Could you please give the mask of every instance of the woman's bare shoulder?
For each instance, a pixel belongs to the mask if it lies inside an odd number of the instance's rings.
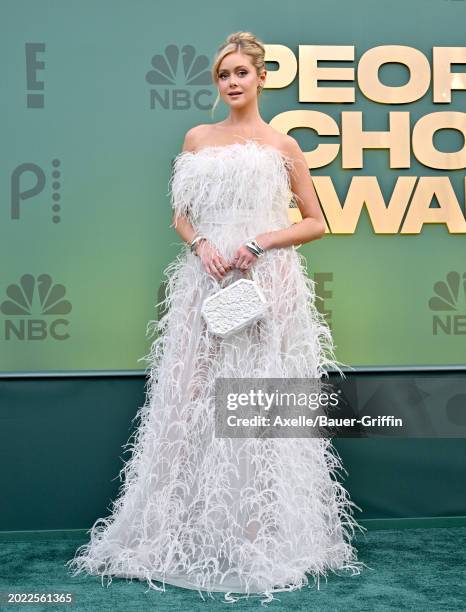
[[[198,147],[200,142],[201,142],[208,136],[210,125],[206,124],[200,124],[195,126],[194,126],[187,131],[185,135],[182,150],[187,151],[194,152]]]
[[[233,137],[222,125],[223,121],[218,123],[208,124],[200,124],[195,126],[188,130],[185,137],[186,146],[192,151],[205,147],[227,144]]]
[[[283,133],[271,128],[269,145],[270,144],[280,150],[284,153],[289,155],[297,144],[296,140],[292,137],[287,134]]]

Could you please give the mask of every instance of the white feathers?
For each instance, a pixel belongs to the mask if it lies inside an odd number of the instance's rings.
[[[165,583],[198,589],[200,594],[222,591],[227,602],[258,593],[264,603],[274,599],[273,593],[307,586],[310,574],[319,587],[319,578],[342,568],[358,575],[365,564],[359,561],[351,541],[355,528],[365,531],[352,516],[355,505],[337,479],[343,466],[329,438],[230,439],[214,437],[214,393],[216,377],[262,378],[323,377],[330,366],[343,374],[336,359],[330,330],[315,304],[315,284],[306,274],[306,260],[293,247],[269,250],[254,263],[251,274],[271,306],[266,318],[224,340],[209,333],[199,311],[204,298],[243,275],[237,270],[219,282],[205,273],[200,260],[186,249],[165,269],[166,296],[157,306],[163,306],[165,315],[148,323],[147,334],[154,338],[149,354],[140,359],[147,362],[146,402],[136,413],[137,425],[133,438],[125,446],[133,453],[119,474],[123,484],[107,518],[98,519],[90,530],[90,541],[79,548],[68,564],[75,574],[83,571],[112,580],[112,576],[145,579],[151,588],[165,591]],[[288,207],[291,194],[286,158],[276,149],[249,141],[224,147],[209,147],[197,153],[181,153],[175,160],[171,189],[175,218],[186,214],[197,229],[209,238],[228,260],[240,245],[260,233],[288,227]]]

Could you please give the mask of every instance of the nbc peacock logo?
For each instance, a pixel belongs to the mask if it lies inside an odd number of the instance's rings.
[[[161,108],[167,110],[188,110],[194,107],[200,110],[208,110],[212,109],[213,84],[209,64],[209,58],[205,55],[197,54],[195,47],[191,45],[185,45],[180,49],[177,45],[171,44],[165,48],[164,54],[156,54],[152,57],[150,70],[146,73],[145,80],[152,86],[150,92],[150,109]],[[209,90],[204,86],[210,86]]]
[[[432,327],[433,335],[445,334],[446,335],[466,335],[466,271],[462,276],[456,271],[451,271],[446,274],[445,280],[439,280],[433,285],[434,295],[429,300],[428,304],[431,311],[439,314],[433,314],[433,320]]]
[[[0,312],[5,315],[4,324],[4,339],[9,341],[13,338],[20,340],[44,340],[51,337],[56,340],[64,340],[71,336],[67,331],[69,321],[63,317],[71,312],[73,305],[65,298],[66,290],[64,284],[54,283],[52,277],[48,274],[41,274],[36,277],[31,274],[23,274],[18,283],[10,284],[6,290],[7,298],[0,305]]]

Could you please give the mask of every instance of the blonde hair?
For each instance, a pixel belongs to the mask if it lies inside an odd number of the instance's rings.
[[[213,83],[218,84],[218,73],[219,67],[223,59],[230,53],[237,52],[248,55],[251,59],[251,63],[255,67],[258,77],[265,67],[265,48],[263,43],[256,36],[249,32],[238,31],[229,35],[224,43],[218,48],[211,71]],[[213,113],[220,99],[219,93],[212,108]],[[258,85],[258,97],[262,92],[262,86]]]

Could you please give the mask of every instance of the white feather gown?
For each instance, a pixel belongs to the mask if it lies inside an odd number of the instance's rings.
[[[186,248],[163,272],[167,278],[163,317],[148,323],[148,333],[157,335],[145,360],[149,371],[145,404],[137,411],[138,426],[127,444],[132,454],[120,472],[122,485],[109,517],[98,519],[89,531],[90,538],[67,563],[74,575],[82,571],[103,577],[137,578],[146,581],[151,589],[165,590],[165,583],[197,590],[201,596],[219,591],[229,603],[256,593],[263,603],[274,599],[273,593],[298,589],[327,575],[327,571],[345,570],[356,576],[365,564],[358,559],[352,539],[356,528],[365,531],[352,516],[355,505],[337,478],[343,464],[329,438],[219,438],[214,436],[213,397],[216,377],[322,378],[330,366],[344,376],[335,357],[331,332],[315,304],[315,284],[306,274],[306,259],[293,247],[268,250],[252,264],[251,276],[259,285],[272,308],[265,320],[224,339],[209,334],[201,317],[199,308],[206,297],[243,274],[235,270],[219,282],[205,272],[200,259]],[[260,233],[289,227],[288,207],[292,196],[289,173],[293,161],[274,147],[247,140],[243,143],[207,147],[197,152],[182,152],[175,158],[171,184],[171,203],[176,215],[187,215],[196,230],[207,236],[228,261],[240,246]]]

